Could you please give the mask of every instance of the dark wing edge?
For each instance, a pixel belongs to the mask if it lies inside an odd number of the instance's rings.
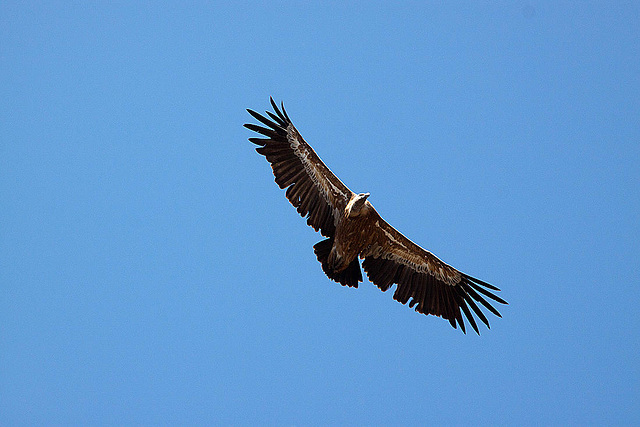
[[[500,291],[497,287],[463,273],[444,263],[434,255],[415,244],[380,218],[376,223],[377,230],[375,243],[360,255],[364,258],[362,265],[370,281],[380,288],[383,292],[389,289],[393,284],[397,284],[393,298],[403,304],[409,303],[409,307],[420,313],[438,316],[448,320],[455,330],[458,326],[466,334],[463,314],[476,333],[480,333],[472,312],[490,329],[489,321],[476,302],[497,316],[502,316],[482,295],[502,304],[509,304],[490,291]]]
[[[276,182],[281,189],[286,189],[286,197],[302,216],[307,218],[307,224],[326,237],[334,237],[336,220],[350,199],[352,192],[330,171],[313,150],[304,140],[291,122],[282,103],[280,109],[271,97],[270,102],[275,113],[267,111],[268,118],[252,110],[246,109],[253,117],[267,127],[250,124],[244,124],[246,128],[262,135],[267,138],[248,138],[251,142],[261,147],[255,148],[259,154],[264,155],[271,165]]]

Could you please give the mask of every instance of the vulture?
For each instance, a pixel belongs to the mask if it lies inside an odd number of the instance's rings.
[[[356,288],[363,279],[360,262],[369,280],[384,292],[396,284],[394,299],[426,315],[435,315],[447,320],[455,328],[459,327],[466,334],[464,316],[478,335],[479,330],[472,312],[489,328],[489,321],[478,304],[500,318],[500,314],[486,299],[502,304],[508,303],[491,291],[500,291],[497,287],[468,275],[443,262],[433,254],[414,243],[386,222],[368,200],[369,193],[355,193],[336,177],[299,133],[281,103],[279,108],[271,97],[270,102],[274,112],[266,111],[267,117],[247,108],[247,112],[262,124],[244,124],[246,128],[263,136],[249,138],[249,141],[259,146],[256,151],[265,157],[270,164],[278,187],[286,190],[285,195],[301,216],[307,218],[307,224],[327,238],[314,245],[314,252],[326,276],[344,286]]]

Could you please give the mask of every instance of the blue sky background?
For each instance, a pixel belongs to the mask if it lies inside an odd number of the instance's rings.
[[[333,424],[631,424],[640,421],[640,320],[638,315],[640,247],[640,5],[636,2],[513,2],[458,3],[386,2],[303,4],[282,3],[76,2],[1,2],[0,12],[0,424]],[[453,330],[445,320],[416,314],[366,281],[358,290],[343,288],[325,278],[311,248],[322,237],[306,226],[276,186],[268,164],[249,144],[245,107],[264,112],[270,95],[284,102],[294,123],[333,171],[354,191],[370,191],[372,204],[396,228],[455,267],[500,287],[509,304],[480,336]]]

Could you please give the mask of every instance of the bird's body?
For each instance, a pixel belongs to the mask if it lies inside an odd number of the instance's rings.
[[[334,237],[333,245],[328,260],[328,266],[336,272],[344,270],[371,242],[372,235],[369,229],[374,209],[365,197],[363,202],[355,210],[354,203],[363,200],[362,195],[355,195],[355,193],[342,214],[342,219],[338,221]]]
[[[281,111],[271,99],[276,114],[266,111],[270,119],[248,109],[250,114],[269,128],[246,123],[247,128],[263,135],[268,138],[250,138],[251,142],[261,146],[255,149],[271,163],[276,182],[282,189],[286,188],[286,196],[302,216],[307,217],[307,223],[328,238],[314,245],[314,251],[325,273],[329,278],[346,286],[355,287],[363,280],[359,259],[363,259],[362,265],[370,281],[384,291],[397,284],[394,299],[415,308],[418,312],[444,317],[454,328],[458,325],[465,330],[462,312],[478,334],[478,328],[469,308],[489,327],[488,321],[475,302],[479,303],[496,315],[501,316],[482,296],[486,296],[500,303],[507,303],[488,290],[499,291],[496,287],[458,271],[408,239],[383,220],[368,199],[369,193],[355,194],[331,172],[301,136],[282,107]]]

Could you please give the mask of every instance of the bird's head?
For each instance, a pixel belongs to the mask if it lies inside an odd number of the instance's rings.
[[[346,209],[347,213],[347,216],[352,217],[358,216],[364,212],[363,208],[366,206],[367,199],[370,195],[370,193],[359,193],[361,194],[354,195],[347,205]]]

